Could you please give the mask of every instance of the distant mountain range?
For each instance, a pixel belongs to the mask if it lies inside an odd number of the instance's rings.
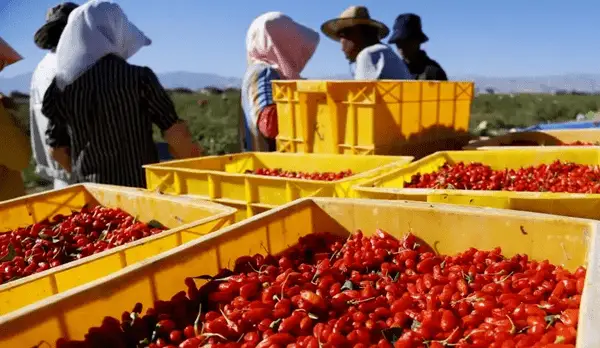
[[[162,84],[167,88],[176,88],[181,87],[195,90],[211,86],[219,88],[238,87],[241,85],[241,78],[229,77],[225,77],[213,74],[207,73],[177,72],[170,72],[168,73],[157,74]],[[32,73],[27,73],[8,78],[0,78],[0,92],[6,94],[15,91],[29,93]]]
[[[540,93],[552,93],[560,91],[600,92],[600,74],[569,74],[565,75],[530,77],[515,77],[511,78],[478,76],[461,76],[451,78],[454,80],[475,81],[477,90],[482,93],[491,88],[496,93],[517,93],[521,92]],[[241,78],[235,77],[225,77],[208,73],[175,72],[157,74],[161,82],[167,88],[187,88],[195,90],[207,87],[215,87],[220,88],[237,87],[241,86]],[[27,73],[8,78],[0,78],[0,92],[7,94],[13,91],[28,93],[32,73]],[[339,79],[343,80],[351,78],[346,74],[328,76],[327,79]]]

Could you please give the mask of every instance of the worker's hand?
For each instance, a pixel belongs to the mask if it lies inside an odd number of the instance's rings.
[[[66,147],[59,147],[55,148],[50,148],[49,154],[66,172],[70,174],[72,171],[72,163],[70,153],[70,149]]]
[[[169,150],[173,156],[178,159],[198,157],[203,154],[203,150],[193,139],[185,122],[182,121],[175,124],[165,131],[163,133],[163,137],[169,146]]]

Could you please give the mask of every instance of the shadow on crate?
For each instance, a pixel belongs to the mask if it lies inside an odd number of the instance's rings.
[[[392,147],[390,153],[394,155],[405,155],[414,156],[416,160],[439,151],[445,151],[460,150],[470,142],[475,136],[467,131],[459,131],[451,127],[446,127],[437,125],[431,127],[422,129],[421,131],[410,136],[404,140],[397,141]]]
[[[516,133],[512,133],[497,137],[492,138],[485,141],[479,142],[472,145],[481,146],[555,146],[564,144],[559,138],[549,134],[541,132],[520,132]]]

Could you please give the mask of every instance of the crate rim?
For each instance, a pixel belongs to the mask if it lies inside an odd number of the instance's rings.
[[[509,191],[485,190],[474,190],[440,189],[418,188],[398,188],[366,187],[362,185],[355,185],[351,188],[356,191],[363,192],[389,194],[396,194],[406,196],[411,196],[435,194],[449,196],[475,196],[480,197],[489,196],[489,193],[494,193],[496,198],[514,198],[531,199],[542,198],[565,199],[596,199],[600,198],[600,194],[590,193],[545,192]]]
[[[378,176],[367,180],[360,184],[353,185],[351,189],[358,192],[411,195],[442,194],[442,195],[455,196],[467,195],[472,196],[489,196],[489,193],[494,193],[495,197],[506,198],[524,198],[528,199],[537,198],[545,198],[566,199],[571,198],[576,199],[587,198],[592,199],[600,197],[589,197],[589,195],[600,195],[600,194],[582,193],[552,192],[527,192],[505,191],[444,189],[418,188],[388,187],[380,187],[378,186],[383,180],[397,176],[401,172],[408,169],[416,169],[431,160],[448,155],[459,155],[467,153],[475,154],[483,152],[489,154],[512,152],[513,150],[506,151],[503,147],[494,147],[496,148],[484,151],[480,150],[475,150],[440,151],[432,154],[410,163],[403,167],[394,169]],[[576,151],[596,153],[600,156],[600,146],[584,146],[580,147],[572,146],[566,148],[562,146],[546,147],[528,147],[530,146],[519,149],[523,152],[538,153],[542,152],[553,153]]]
[[[159,164],[152,164],[143,166],[144,169],[165,173],[178,172],[192,174],[215,174],[226,177],[245,177],[249,176],[256,179],[265,180],[281,181],[297,183],[340,184],[370,176],[369,174],[382,170],[388,171],[398,167],[403,167],[412,163],[414,156],[394,156],[372,155],[367,156],[361,155],[325,154],[317,154],[274,152],[268,152],[269,155],[276,154],[275,156],[296,156],[300,157],[306,155],[320,157],[332,157],[339,156],[369,159],[370,158],[396,158],[396,161],[359,173],[354,173],[351,176],[337,180],[330,181],[320,180],[308,180],[304,179],[276,177],[246,173],[233,173],[216,170],[198,169],[171,167],[166,167]],[[169,164],[193,162],[200,159],[225,157],[229,156],[246,155],[251,156],[258,152],[249,152],[247,153],[240,153],[228,155],[203,157],[164,162]]]
[[[482,207],[477,207],[440,203],[432,203],[401,200],[380,200],[329,198],[304,198],[289,203],[234,224],[209,235],[201,237],[190,242],[126,267],[114,273],[26,306],[0,317],[0,325],[6,325],[27,315],[31,315],[43,307],[56,304],[66,300],[71,296],[82,296],[96,286],[118,280],[120,276],[130,272],[142,272],[153,264],[169,257],[184,249],[193,247],[210,239],[215,239],[226,233],[234,231],[241,226],[257,223],[264,219],[271,218],[280,212],[311,204],[345,203],[349,204],[360,203],[379,206],[388,205],[400,207],[417,207],[468,214],[477,214],[482,211],[508,217],[528,217],[535,220],[546,219],[566,219],[588,225],[591,229],[590,250],[600,249],[600,221],[539,213]],[[585,317],[593,313],[592,309],[597,303],[596,299],[600,297],[600,288],[590,286],[600,281],[600,259],[592,257],[587,259],[585,285],[580,307],[579,318]],[[578,329],[578,340],[584,337],[586,342],[597,342],[600,338],[600,333],[586,320],[587,326],[580,325]]]
[[[588,145],[576,146],[546,145],[541,146],[482,146],[475,148],[470,148],[467,150],[495,150],[512,151],[517,150],[522,151],[528,149],[536,149],[537,152],[540,149],[546,148],[554,150],[569,148],[570,149],[600,149],[600,145]]]
[[[464,146],[462,150],[492,149],[525,148],[538,148],[542,147],[559,148],[564,148],[564,146],[553,145],[549,146],[477,146],[479,145],[487,143],[496,138],[509,138],[515,134],[519,134],[519,136],[524,136],[541,133],[551,135],[559,135],[563,133],[567,134],[575,131],[578,133],[591,133],[589,134],[600,133],[600,128],[589,128],[587,129],[568,129],[546,130],[533,130],[517,132],[510,132],[508,133],[490,137],[488,139],[475,141]],[[589,148],[595,146],[570,146],[567,148]]]
[[[0,202],[0,209],[7,203],[17,204],[21,201],[34,197],[44,196],[44,193],[52,192],[55,193],[63,191],[75,191],[75,188],[84,188],[89,187],[97,189],[125,192],[139,196],[148,195],[174,202],[179,202],[208,210],[216,213],[210,216],[166,230],[163,232],[95,254],[37,273],[0,285],[0,291],[10,290],[11,289],[47,276],[51,274],[65,271],[72,268],[80,266],[112,254],[120,252],[126,249],[144,244],[184,230],[198,225],[221,219],[232,219],[237,209],[202,199],[201,197],[179,196],[163,194],[138,188],[124,187],[119,186],[90,183],[81,183],[64,188],[38,193],[21,198],[13,199],[9,201]]]
[[[208,235],[202,236],[189,242],[121,269],[111,274],[38,301],[6,314],[0,317],[0,326],[7,324],[25,315],[31,314],[45,306],[59,303],[71,296],[81,295],[99,285],[112,282],[122,275],[131,272],[141,272],[146,268],[181,251],[195,246],[211,239],[215,239],[225,234],[236,230],[241,226],[257,223],[264,219],[269,219],[281,212],[312,204],[322,205],[343,203],[348,204],[364,204],[372,206],[383,206],[410,207],[473,215],[477,215],[484,211],[500,216],[515,217],[529,217],[536,220],[567,220],[589,225],[593,231],[592,235],[597,237],[591,240],[591,244],[596,243],[600,248],[600,221],[589,219],[563,216],[541,213],[473,206],[459,205],[443,203],[432,203],[404,200],[376,200],[357,198],[339,198],[307,197],[290,202],[226,227]],[[593,274],[596,280],[600,281],[600,259],[591,258],[587,261],[596,268],[589,267],[586,269],[597,269],[597,274],[588,271],[587,274]],[[600,288],[595,292],[600,299]],[[586,286],[589,279],[586,274]]]
[[[456,83],[471,84],[475,85],[475,81],[463,80],[442,81],[436,80],[430,80],[426,81],[416,80],[382,79],[374,81],[359,80],[347,79],[334,79],[330,80],[326,79],[325,80],[319,79],[305,79],[283,80],[278,80],[276,79],[271,82],[282,83],[288,83],[307,82],[311,83],[312,82],[327,83],[331,82],[336,83],[352,83],[354,84],[359,83],[363,84],[368,83],[375,84],[383,82],[386,83],[429,83],[433,84],[448,83]]]

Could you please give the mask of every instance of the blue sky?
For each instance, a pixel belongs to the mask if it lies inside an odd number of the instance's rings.
[[[570,73],[600,73],[600,30],[596,24],[600,7],[600,1],[586,0],[569,1],[561,0],[525,1],[521,0],[487,1],[461,0],[456,1],[440,0],[365,0],[361,3],[368,7],[373,17],[391,26],[395,17],[402,12],[415,12],[423,17],[424,30],[431,40],[424,46],[431,56],[440,62],[450,76],[481,75],[500,77],[547,75]],[[301,23],[318,29],[323,21],[338,16],[347,6],[359,4],[353,1],[333,0],[305,1],[244,0],[117,0],[131,20],[153,40],[153,44],[143,49],[131,59],[132,63],[149,66],[157,72],[181,71],[206,72],[227,76],[241,76],[245,68],[245,33],[252,20],[265,11],[282,11]],[[47,9],[59,2],[55,0],[0,0],[0,35],[26,58],[22,61],[5,69],[1,74],[6,77],[32,71],[44,53],[33,44],[33,34],[42,23]],[[337,43],[322,36],[316,53],[304,71],[304,76],[315,77],[347,73],[349,69]]]

